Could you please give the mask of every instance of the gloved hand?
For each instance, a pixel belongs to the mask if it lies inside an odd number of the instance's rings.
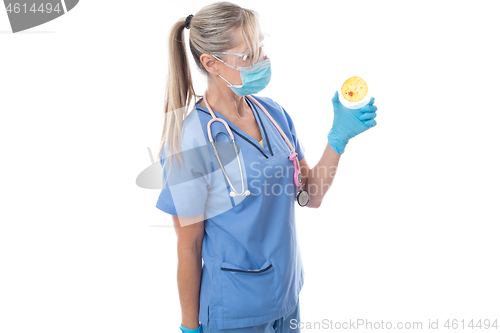
[[[338,97],[338,90],[332,100],[334,111],[334,118],[333,125],[328,135],[328,141],[331,147],[339,154],[343,154],[348,141],[355,136],[376,125],[376,121],[375,120],[377,107],[373,105],[374,101],[374,97],[372,97],[369,103],[361,108],[357,109],[350,109],[342,105]]]
[[[198,328],[194,329],[194,330],[186,328],[187,327],[182,326],[182,324],[181,323],[180,328],[183,333],[202,333],[202,328],[201,323]]]

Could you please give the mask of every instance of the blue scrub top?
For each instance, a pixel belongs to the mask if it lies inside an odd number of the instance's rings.
[[[225,329],[253,326],[275,320],[287,314],[296,305],[304,280],[304,274],[296,232],[295,217],[296,187],[293,181],[294,166],[289,159],[290,150],[276,128],[260,108],[247,98],[247,102],[251,105],[262,135],[264,147],[215,110],[215,115],[227,122],[233,132],[244,172],[245,188],[251,191],[250,196],[229,197],[230,188],[212,151],[207,134],[207,122],[213,118],[207,109],[197,104],[185,119],[182,141],[183,166],[174,166],[167,171],[169,156],[164,145],[160,160],[164,170],[165,187],[161,191],[156,207],[169,214],[177,216],[195,216],[205,213],[202,254],[203,262],[200,296],[199,321],[210,328]],[[241,176],[233,146],[227,144],[230,139],[224,126],[219,122],[214,122],[211,128],[213,137],[223,161],[224,168],[236,190],[241,193]],[[297,153],[300,161],[304,156],[304,148],[297,136],[292,119],[284,109],[270,98],[254,96],[280,126]]]

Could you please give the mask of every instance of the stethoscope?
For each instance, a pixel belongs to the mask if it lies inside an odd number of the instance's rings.
[[[246,196],[250,195],[250,190],[244,190],[243,172],[233,134],[229,126],[225,120],[216,117],[208,103],[205,91],[203,98],[208,110],[212,116],[212,118],[207,125],[207,129],[208,137],[215,155],[218,161],[224,175],[231,188],[230,197],[240,196]],[[233,144],[240,171],[242,186],[242,192],[238,193],[233,186],[222,164],[213,140],[211,132],[211,124],[217,121],[221,122],[225,126]],[[296,200],[300,206],[306,206],[309,200],[309,195],[308,191],[301,188],[304,184],[302,175],[300,171],[300,165],[298,159],[298,155],[294,150],[288,139],[277,123],[274,120],[263,106],[251,96],[247,95],[246,97],[250,98],[266,115],[271,121],[287,144],[292,154],[287,158],[294,163],[294,173],[293,177],[295,185],[300,189],[296,196]]]

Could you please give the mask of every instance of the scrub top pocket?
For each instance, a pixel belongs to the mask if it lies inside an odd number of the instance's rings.
[[[276,310],[277,302],[276,298],[275,275],[275,268],[268,259],[259,269],[247,269],[237,265],[227,262],[223,262],[220,269],[223,300],[223,315],[225,320],[238,319],[248,317],[255,317],[268,315]]]

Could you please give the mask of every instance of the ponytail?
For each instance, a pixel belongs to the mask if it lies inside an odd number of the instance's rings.
[[[159,158],[163,149],[164,144],[166,143],[167,149],[171,156],[170,160],[170,166],[172,166],[172,160],[175,155],[176,164],[178,156],[182,163],[181,146],[181,142],[184,118],[186,118],[188,107],[193,97],[196,97],[193,86],[191,74],[185,46],[184,37],[185,19],[181,19],[173,25],[169,39],[169,57],[168,76],[164,109],[165,114],[164,125],[158,157]]]
[[[184,29],[187,24],[190,30],[189,45],[196,65],[203,74],[209,75],[200,59],[202,54],[218,54],[236,46],[235,30],[241,28],[246,43],[254,49],[254,54],[258,54],[258,35],[257,13],[229,2],[217,2],[204,7],[193,16],[191,15],[176,22],[172,28],[169,38],[169,57],[168,76],[164,109],[165,115],[164,125],[158,157],[159,158],[165,145],[170,157],[170,168],[172,164],[174,155],[177,164],[179,159],[182,164],[181,144],[184,121],[187,115],[187,111],[192,99],[200,96],[195,94],[184,41]]]

